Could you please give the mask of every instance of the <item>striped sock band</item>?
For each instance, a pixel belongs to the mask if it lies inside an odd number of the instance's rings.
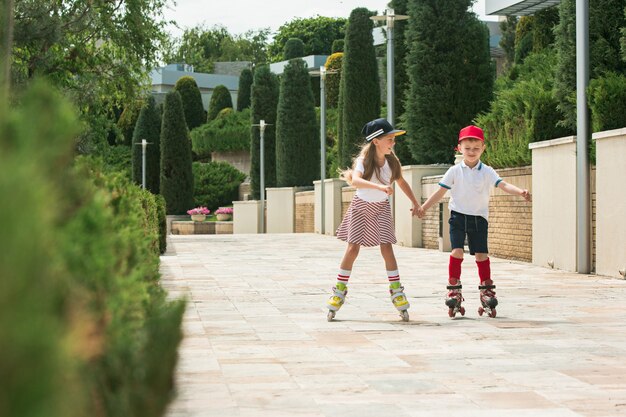
[[[339,271],[337,277],[337,288],[344,289],[347,285],[350,277],[351,271],[352,270],[347,270],[339,269]]]
[[[391,271],[387,271],[388,279],[391,287],[395,288],[399,287],[400,279],[398,270],[393,270]]]

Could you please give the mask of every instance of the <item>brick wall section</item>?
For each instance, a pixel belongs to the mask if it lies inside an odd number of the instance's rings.
[[[518,196],[510,195],[496,189],[490,200],[489,239],[489,250],[492,255],[500,258],[524,261],[528,262],[532,261],[532,203],[527,203]],[[424,247],[431,249],[438,249],[439,223],[439,206],[431,208],[424,219],[423,228],[423,236]],[[500,176],[507,182],[523,188],[531,188],[531,177],[532,171],[531,167],[522,167],[497,170]],[[425,177],[422,182],[423,189],[429,184],[431,189],[440,180],[441,176]],[[442,200],[446,201],[447,197]],[[429,191],[426,195],[430,195]]]
[[[295,194],[295,233],[314,233],[314,191],[305,191],[303,192],[299,192]]]

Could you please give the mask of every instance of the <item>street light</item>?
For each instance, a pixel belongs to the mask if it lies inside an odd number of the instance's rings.
[[[135,145],[140,146],[142,146],[142,188],[145,189],[146,187],[146,146],[152,143],[148,143],[145,139],[142,139],[141,143],[135,143]]]
[[[386,11],[386,15],[382,15],[370,17],[373,21],[386,21],[387,45],[387,119],[394,127],[394,92],[395,88],[394,81],[394,39],[393,30],[395,21],[407,20],[410,17],[406,15],[396,15],[394,9],[388,8]]]
[[[260,131],[260,188],[261,210],[260,222],[261,226],[261,233],[265,232],[264,224],[265,210],[265,184],[264,161],[264,134],[266,126],[271,126],[270,124],[266,124],[264,120],[260,120],[260,124],[254,124],[251,126],[258,126]]]
[[[326,174],[326,153],[325,149],[326,141],[326,105],[325,82],[327,74],[334,74],[338,72],[335,70],[328,70],[322,65],[318,71],[311,71],[310,75],[320,75],[320,152],[320,183],[321,203],[320,231],[323,236],[325,233],[325,183],[324,185]]]

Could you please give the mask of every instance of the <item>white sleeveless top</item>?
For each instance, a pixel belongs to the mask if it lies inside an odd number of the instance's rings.
[[[380,190],[369,188],[357,188],[356,192],[356,196],[365,201],[370,202],[378,202],[388,200],[388,194]],[[369,181],[377,184],[390,185],[391,181],[392,171],[386,158],[385,163],[383,167],[380,168],[380,178],[382,182],[377,177],[375,171]],[[354,170],[362,173],[363,174],[365,170],[363,163],[363,157],[357,158]]]

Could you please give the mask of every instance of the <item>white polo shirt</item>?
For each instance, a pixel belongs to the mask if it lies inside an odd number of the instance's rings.
[[[493,168],[484,164],[480,160],[473,169],[469,167],[462,161],[449,169],[438,184],[450,191],[449,209],[459,213],[470,215],[481,216],[488,220],[489,210],[489,202],[490,192],[493,187],[497,187],[502,180]]]
[[[369,188],[358,188],[356,191],[356,196],[365,201],[370,202],[378,202],[388,200],[388,194],[380,190]],[[375,171],[369,181],[378,184],[389,185],[391,180],[392,172],[387,160],[385,160],[384,166],[380,168],[380,181],[377,177]],[[363,174],[365,170],[362,157],[357,158],[354,170],[362,173]]]

